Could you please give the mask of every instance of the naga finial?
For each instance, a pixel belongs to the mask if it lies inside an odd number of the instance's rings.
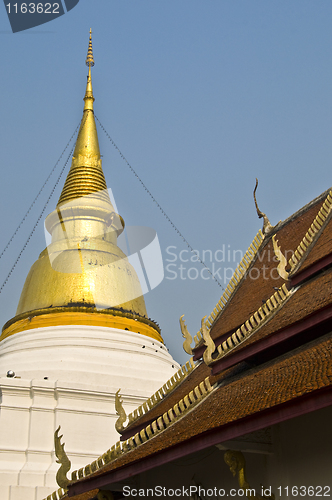
[[[278,240],[276,240],[276,234],[274,234],[272,238],[273,246],[274,251],[276,258],[279,262],[277,269],[279,276],[285,280],[288,280],[289,273],[286,270],[287,261],[286,257],[282,254],[280,246],[278,246]]]
[[[258,185],[258,180],[256,177],[256,184],[253,193],[255,203],[257,214],[259,218],[263,218],[264,224],[263,222],[263,227],[262,231],[264,235],[269,233],[273,228],[268,218],[265,213],[261,212],[258,206],[256,196],[256,192]]]
[[[61,426],[59,426],[54,434],[55,454],[57,458],[56,463],[61,464],[61,465],[56,475],[56,480],[59,487],[66,490],[68,485],[70,481],[67,477],[67,473],[68,473],[71,467],[71,463],[69,459],[64,450],[65,443],[61,444],[61,439],[63,435],[59,436],[58,434],[60,430]]]
[[[239,486],[244,492],[247,498],[249,498],[252,500],[275,500],[275,495],[271,492],[271,488],[265,488],[261,484],[261,491],[262,495],[258,494],[256,496],[256,492],[254,488],[251,488],[246,478],[246,465],[244,456],[242,452],[233,450],[227,450],[224,454],[224,459],[227,465],[228,465],[233,476],[237,476]],[[270,494],[265,494],[268,492]]]
[[[115,394],[115,404],[116,414],[117,414],[119,418],[117,420],[115,424],[115,427],[118,433],[121,433],[124,427],[124,422],[126,421],[127,417],[126,413],[123,407],[123,402],[121,399],[120,394],[119,394],[121,389],[119,389]]]
[[[86,60],[86,64],[89,68],[94,66],[95,64],[93,55],[92,40],[92,31],[90,27],[90,33],[88,51]]]
[[[201,330],[204,341],[206,348],[203,354],[203,358],[204,362],[208,365],[212,362],[212,355],[216,349],[215,344],[211,337],[208,329],[205,322],[206,316],[204,316],[201,321]]]
[[[185,323],[184,316],[185,315],[183,315],[179,318],[182,335],[185,340],[183,343],[183,348],[184,350],[187,354],[191,355],[193,354],[191,346],[192,341],[192,337],[189,332]]]

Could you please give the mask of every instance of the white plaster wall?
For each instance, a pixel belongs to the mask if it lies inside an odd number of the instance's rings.
[[[179,365],[172,359],[164,345],[147,337],[131,332],[100,327],[62,326],[36,329],[18,333],[0,343],[0,389],[1,393],[0,416],[0,500],[41,500],[57,489],[55,475],[59,466],[54,455],[54,431],[60,424],[66,451],[72,463],[72,471],[90,463],[110,448],[120,438],[114,427],[117,418],[115,410],[115,393],[120,387],[126,413],[131,412],[157,390],[179,369]],[[13,370],[18,378],[6,378],[7,370]]]

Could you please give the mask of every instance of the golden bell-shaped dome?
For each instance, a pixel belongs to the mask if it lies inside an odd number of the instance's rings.
[[[123,219],[115,212],[108,193],[101,160],[93,107],[94,101],[91,78],[91,68],[94,64],[92,52],[91,31],[87,61],[89,70],[85,95],[83,117],[78,135],[71,166],[56,208],[46,219],[46,227],[52,237],[52,242],[41,254],[31,268],[22,291],[15,317],[6,323],[3,330],[2,338],[26,329],[64,324],[88,324],[102,326],[111,326],[140,333],[162,341],[158,326],[148,318],[141,288],[137,275],[126,256],[117,245],[117,237],[123,231],[124,225]]]

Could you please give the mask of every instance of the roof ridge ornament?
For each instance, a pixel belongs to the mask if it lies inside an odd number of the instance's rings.
[[[60,430],[61,426],[59,425],[54,434],[55,454],[57,458],[56,462],[61,465],[56,475],[56,480],[58,485],[65,490],[67,490],[68,485],[70,481],[67,477],[67,474],[70,470],[71,466],[71,462],[68,457],[64,449],[65,443],[61,444],[61,439],[63,435],[59,436],[58,434]]]
[[[256,196],[256,192],[258,185],[258,180],[256,177],[256,184],[253,193],[256,208],[257,214],[259,218],[263,218],[264,222],[262,231],[264,235],[266,235],[271,232],[274,227],[275,226],[272,226],[266,214],[261,211],[258,206]]]
[[[115,427],[118,433],[121,433],[124,427],[124,424],[127,418],[127,416],[123,406],[123,400],[121,399],[121,395],[119,394],[121,389],[117,389],[119,390],[115,393],[115,405],[116,413],[119,418],[117,420],[115,424]]]
[[[183,343],[183,348],[186,353],[190,355],[194,354],[193,353],[191,346],[192,341],[192,337],[188,330],[187,326],[184,319],[184,315],[182,315],[179,320],[180,321],[180,325],[183,338],[185,339]]]
[[[209,329],[208,329],[205,321],[206,317],[207,316],[204,316],[201,321],[201,330],[204,341],[204,346],[205,344],[206,348],[203,354],[203,359],[204,361],[207,365],[213,362],[212,356],[216,348],[215,344],[210,335]]]
[[[276,234],[274,234],[272,238],[274,252],[275,256],[279,263],[277,267],[277,269],[279,276],[285,280],[288,280],[289,273],[286,271],[287,261],[286,257],[285,257],[281,251],[281,247],[279,246],[278,245],[278,240],[276,240]]]

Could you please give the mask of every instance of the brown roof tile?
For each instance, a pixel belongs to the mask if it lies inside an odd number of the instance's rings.
[[[136,429],[146,425],[152,420],[154,420],[167,411],[182,398],[186,395],[197,385],[208,376],[210,375],[210,368],[203,363],[199,364],[174,390],[168,394],[156,405],[149,411],[136,420],[133,424],[125,428],[122,434],[127,440],[127,434],[131,435],[137,432]]]
[[[153,420],[155,420],[166,412],[188,394],[207,377],[209,377],[210,384],[213,385],[217,382],[229,376],[235,371],[233,369],[225,370],[222,373],[215,376],[211,375],[211,369],[202,361],[188,376],[188,377],[159,403],[132,424],[125,428],[122,434],[124,440],[136,433],[138,428],[139,429],[146,426]]]

